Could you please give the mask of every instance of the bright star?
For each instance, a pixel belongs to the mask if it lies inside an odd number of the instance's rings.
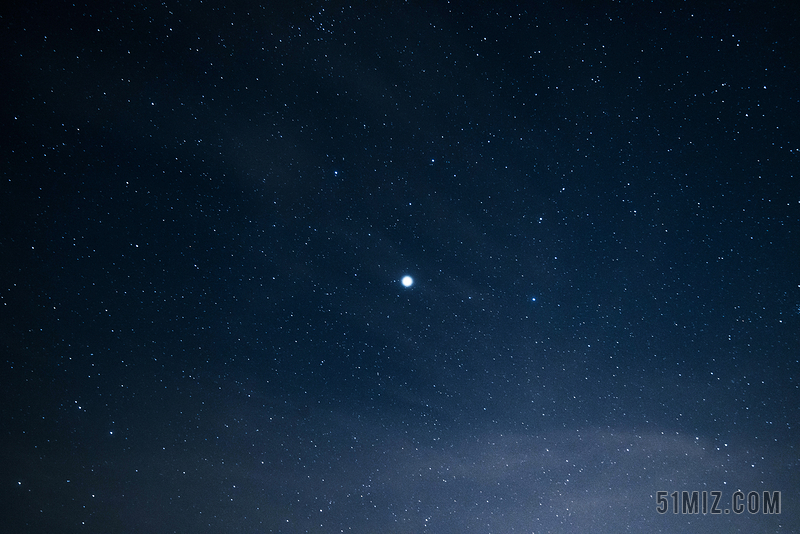
[[[401,282],[404,287],[410,287],[413,283],[414,282],[412,277],[407,275],[402,278]]]

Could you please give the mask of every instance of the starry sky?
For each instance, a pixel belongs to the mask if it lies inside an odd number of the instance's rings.
[[[106,5],[19,1],[2,8],[2,193],[0,200],[0,324],[4,532],[433,532],[800,532],[800,186],[799,11],[793,2],[738,1],[715,7],[676,1],[503,3],[392,2],[116,2]],[[656,491],[721,491],[724,508],[735,491],[782,491],[782,514],[658,514]]]

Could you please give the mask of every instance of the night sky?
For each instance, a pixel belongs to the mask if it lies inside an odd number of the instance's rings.
[[[800,10],[794,2],[695,2],[400,3],[114,2],[95,5],[19,1],[0,12],[2,190],[0,194],[0,441],[3,532],[479,533],[534,532],[800,532]],[[721,491],[724,509],[735,491],[782,492],[781,514],[678,514],[657,512],[656,491]]]

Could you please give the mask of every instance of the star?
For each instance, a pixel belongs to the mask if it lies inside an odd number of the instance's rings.
[[[401,280],[402,285],[405,287],[410,287],[414,282],[413,278],[411,276],[405,275]]]

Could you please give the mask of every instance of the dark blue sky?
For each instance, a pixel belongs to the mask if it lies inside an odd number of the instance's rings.
[[[42,2],[2,8],[3,189],[0,203],[0,292],[5,474],[0,480],[10,510],[0,522],[15,532],[567,532],[798,531],[800,264],[800,134],[798,10],[791,2],[740,2],[712,9],[678,2],[496,6],[385,2],[380,5],[116,2],[112,8]],[[656,491],[721,491],[727,507],[735,490],[782,492],[782,514],[658,515]]]

